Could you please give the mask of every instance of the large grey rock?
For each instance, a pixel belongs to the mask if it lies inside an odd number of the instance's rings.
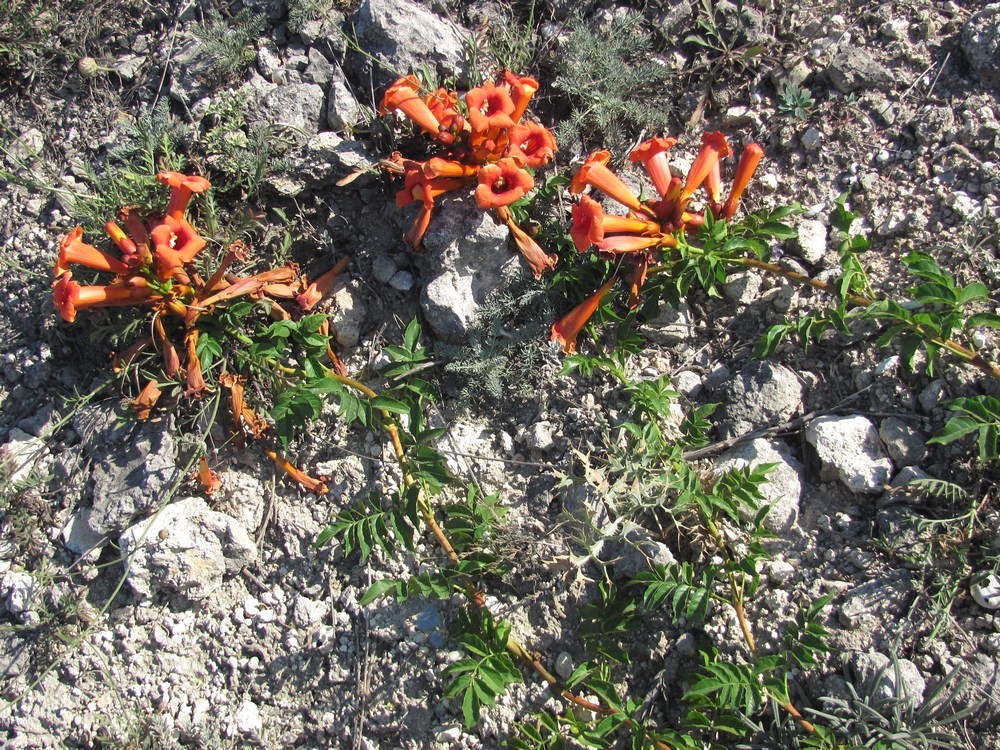
[[[115,535],[137,519],[151,512],[163,500],[167,490],[175,480],[179,471],[175,463],[176,449],[171,425],[168,420],[125,423],[117,426],[108,423],[112,415],[96,410],[83,410],[74,421],[74,426],[83,439],[83,446],[92,459],[92,508],[87,524],[96,535]]]
[[[268,186],[283,195],[295,196],[307,191],[322,189],[357,170],[376,167],[376,160],[369,156],[359,141],[347,140],[332,132],[323,132],[315,135],[290,156],[287,169],[268,178]],[[363,176],[351,184],[358,186],[372,177]]]
[[[257,114],[258,118],[266,120],[276,126],[284,127],[303,134],[307,137],[312,136],[319,132],[324,120],[324,91],[322,86],[310,83],[290,83],[279,86],[265,95]]]
[[[874,58],[868,51],[861,47],[848,45],[836,54],[826,72],[832,84],[840,91],[845,94],[860,90],[876,89],[885,91],[891,89],[895,81],[891,71],[885,65]]]
[[[922,703],[926,688],[926,682],[915,664],[907,659],[897,658],[895,668],[889,657],[874,651],[857,653],[853,665],[856,673],[866,693],[873,694],[878,698],[885,700],[900,699],[912,707]]]
[[[334,339],[341,345],[349,348],[357,345],[361,335],[362,327],[367,316],[367,309],[362,291],[357,282],[352,282],[346,285],[336,288],[332,295],[333,308],[329,315],[331,330]]]
[[[801,222],[798,228],[798,233],[795,243],[798,247],[801,257],[809,263],[815,265],[821,264],[828,252],[828,230],[825,224],[817,219],[806,219]]]
[[[368,55],[348,54],[348,61],[356,82],[373,81],[377,90],[391,83],[397,76],[416,72],[426,67],[437,72],[441,78],[453,75],[464,76],[465,51],[471,33],[458,25],[433,13],[430,9],[409,0],[363,0],[354,17],[354,31],[360,47],[366,51]]]
[[[888,417],[883,420],[879,427],[879,436],[883,442],[890,457],[897,467],[911,466],[919,463],[926,454],[926,441],[921,432],[905,421],[894,417]]]
[[[960,706],[982,703],[982,707],[978,713],[977,719],[981,721],[996,721],[1000,714],[1000,659],[977,651],[972,653],[966,660],[961,670],[961,675],[967,682],[959,692],[956,705]]]
[[[256,559],[257,549],[247,530],[233,518],[210,509],[202,498],[188,497],[167,506],[153,518],[136,524],[122,533],[119,542],[128,567],[128,582],[138,598],[148,598],[160,591],[179,594],[192,601],[204,600],[221,585],[226,574],[236,573]]]
[[[722,405],[716,413],[719,434],[725,439],[741,436],[756,429],[783,422],[791,417],[802,405],[803,386],[793,371],[784,366],[765,361],[755,360],[747,365],[741,372],[720,387],[719,396]]]
[[[776,533],[786,532],[792,528],[797,520],[802,487],[802,466],[788,451],[784,444],[763,439],[757,439],[737,446],[720,456],[716,464],[714,473],[718,476],[732,469],[771,463],[777,464],[768,475],[768,479],[760,489],[771,509],[764,522],[765,527]]]
[[[0,446],[0,479],[13,485],[28,479],[33,471],[39,466],[42,459],[49,456],[44,440],[27,433],[16,427],[10,430],[7,442]]]
[[[202,43],[196,39],[192,39],[178,50],[171,58],[170,72],[171,76],[169,91],[171,97],[189,109],[199,100],[207,96],[211,90],[211,61],[205,53]]]
[[[42,603],[38,601],[41,590],[37,579],[28,572],[10,570],[5,573],[0,581],[0,599],[7,611],[21,623],[29,625],[37,624],[40,620],[37,610]]]
[[[436,337],[448,343],[463,343],[480,307],[491,293],[501,285],[503,265],[520,261],[508,251],[508,229],[498,224],[468,197],[444,201],[435,214],[422,242],[427,252],[424,257],[431,266],[421,298],[421,305],[428,324]]]
[[[687,302],[683,301],[676,308],[664,303],[660,304],[655,317],[648,320],[640,326],[640,333],[654,343],[664,346],[675,346],[683,343],[691,339],[693,334],[690,308]]]
[[[851,416],[847,417],[825,416],[812,421],[806,428],[806,438],[816,449],[823,466],[822,475],[828,479],[839,478],[853,493],[879,493],[890,480],[892,472],[892,463],[884,452],[877,432],[873,424],[863,416]]]
[[[1000,87],[1000,3],[993,3],[971,16],[964,25],[961,38],[961,48],[970,65],[985,86],[993,88]]]
[[[333,130],[340,131],[351,128],[360,123],[364,115],[363,110],[348,85],[346,79],[340,69],[336,68],[332,71],[327,92],[327,103],[326,118],[328,127]]]

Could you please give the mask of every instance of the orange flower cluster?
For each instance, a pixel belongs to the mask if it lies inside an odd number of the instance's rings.
[[[207,242],[184,217],[192,194],[206,191],[211,184],[202,177],[167,172],[158,174],[156,179],[172,188],[166,213],[144,213],[134,206],[122,208],[120,219],[125,228],[110,220],[104,228],[120,252],[118,257],[85,243],[81,226],[74,229],[62,240],[58,259],[54,267],[54,303],[63,320],[74,322],[79,310],[99,307],[145,305],[153,309],[152,335],[132,346],[125,356],[129,359],[154,343],[162,351],[165,371],[170,378],[183,371],[189,396],[197,397],[206,389],[197,352],[198,330],[196,323],[199,317],[221,303],[243,296],[269,297],[276,301],[271,310],[273,316],[288,318],[291,314],[276,303],[278,299],[294,299],[300,309],[309,310],[328,292],[346,259],[311,283],[299,275],[297,267],[290,265],[244,278],[228,272],[237,260],[246,260],[246,248],[239,242],[231,246],[207,281],[199,275],[193,263]],[[107,285],[82,285],[73,278],[72,265],[113,274],[115,278]],[[160,392],[153,382],[133,404],[140,418],[147,417]],[[168,333],[166,321],[179,321],[184,343],[179,349]]]
[[[721,160],[734,154],[721,131],[703,134],[701,149],[684,180],[672,174],[667,153],[676,143],[676,139],[655,137],[642,143],[630,153],[630,161],[643,164],[659,196],[657,200],[641,201],[607,165],[611,153],[600,150],[590,155],[573,179],[570,190],[573,195],[580,194],[590,185],[629,209],[626,216],[606,215],[600,203],[584,194],[573,207],[571,237],[580,253],[596,245],[599,254],[610,257],[629,257],[633,264],[630,286],[630,305],[635,308],[650,265],[658,254],[677,246],[676,234],[683,231],[696,231],[704,224],[705,214],[687,210],[696,190],[704,186],[707,194],[707,207],[714,216],[728,221],[734,216],[743,193],[763,156],[760,144],[752,143],[744,150],[727,197],[722,201]],[[551,340],[558,342],[566,353],[574,352],[576,337],[613,285],[614,276],[598,292],[553,326]]]
[[[557,147],[551,132],[538,122],[522,122],[529,101],[540,85],[533,79],[506,72],[498,83],[488,82],[467,92],[463,100],[458,93],[442,89],[422,94],[420,82],[412,75],[399,79],[386,91],[380,106],[380,114],[398,110],[424,130],[440,149],[435,156],[422,162],[406,159],[396,152],[389,163],[394,170],[404,175],[404,188],[397,193],[396,203],[399,208],[419,201],[422,205],[414,223],[403,239],[413,247],[419,247],[430,221],[436,198],[443,194],[475,185],[474,195],[478,206],[484,210],[492,210],[509,228],[519,249],[537,278],[555,265],[555,257],[547,254],[513,221],[508,206],[528,194],[534,188],[534,180],[526,168],[536,169],[551,160]]]
[[[324,298],[349,259],[345,258],[312,282],[300,275],[294,263],[246,277],[229,272],[235,262],[247,260],[247,249],[240,241],[231,245],[207,280],[202,278],[193,262],[207,243],[184,217],[191,197],[208,189],[211,183],[200,177],[165,171],[155,177],[172,189],[166,213],[140,211],[137,206],[122,208],[120,220],[126,229],[109,220],[104,229],[119,250],[119,257],[82,242],[82,228],[76,227],[61,243],[53,287],[55,306],[65,321],[73,322],[79,310],[97,307],[143,305],[153,309],[152,335],[138,342],[119,358],[127,362],[154,343],[161,349],[167,377],[184,376],[187,396],[198,397],[207,389],[198,354],[199,318],[227,301],[246,296],[271,299],[271,317],[288,320],[293,314],[281,304],[285,300],[301,311],[309,311]],[[223,371],[216,380],[229,394],[237,441],[263,437],[269,424],[244,403],[243,378]],[[130,404],[139,420],[147,420],[162,394],[158,381],[150,380]],[[281,469],[307,489],[321,494],[327,491],[322,479],[311,478],[284,458],[270,450],[266,452]],[[70,267],[75,265],[115,275],[110,284],[86,286],[75,281]],[[203,457],[196,476],[206,493],[213,493],[222,483]],[[183,346],[175,346],[167,327],[183,336]],[[328,353],[336,368],[340,363],[328,347]]]

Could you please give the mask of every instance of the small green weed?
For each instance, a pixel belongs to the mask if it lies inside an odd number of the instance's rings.
[[[778,112],[794,120],[803,120],[809,117],[815,102],[811,93],[807,88],[790,83],[786,83],[782,88],[779,94]]]

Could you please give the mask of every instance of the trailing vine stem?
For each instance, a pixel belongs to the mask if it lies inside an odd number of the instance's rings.
[[[736,579],[735,573],[728,571],[727,575],[732,593],[731,604],[736,614],[743,635],[752,658],[756,659],[758,655],[758,648],[748,620],[743,602],[743,592]],[[700,515],[714,542],[731,563],[734,558],[732,552],[713,520],[701,510]],[[811,734],[815,733],[815,726],[804,717],[791,702],[778,700],[779,707],[784,710],[807,732]]]
[[[796,283],[810,286],[829,294],[837,294],[835,287],[831,284],[781,266],[753,258],[725,258],[723,262],[764,271],[787,279]],[[990,376],[1000,379],[1000,365],[986,359],[969,348],[950,339],[945,340],[937,337],[927,335],[926,330],[918,324],[912,326],[916,332],[934,344],[949,351],[964,361]],[[877,300],[849,293],[844,295],[844,299],[855,306],[867,308],[875,304]],[[650,274],[663,272],[672,270],[674,263],[666,263],[648,269]],[[688,247],[688,251],[698,255],[698,248]]]
[[[380,409],[382,424],[390,438],[395,456],[402,473],[404,484],[408,487],[418,486],[417,502],[422,518],[452,563],[459,563],[459,558],[446,534],[436,520],[432,509],[409,469],[409,463],[399,433],[398,426],[388,410]],[[575,694],[550,672],[522,645],[512,637],[508,637],[505,646],[509,654],[529,667],[545,681],[548,686],[569,702],[587,710],[604,715],[619,713],[615,708],[590,701]],[[377,398],[377,392],[358,380],[327,370],[325,375],[348,387],[357,391],[370,400]],[[462,584],[470,601],[477,609],[489,612],[483,592],[476,587],[470,577],[463,575]],[[671,750],[668,744],[653,738],[654,745],[660,750]],[[629,719],[626,723],[631,729],[635,724]]]

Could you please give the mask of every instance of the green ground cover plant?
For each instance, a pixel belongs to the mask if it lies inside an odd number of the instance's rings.
[[[586,657],[563,679],[488,602],[489,592],[517,570],[504,551],[504,498],[455,475],[439,442],[447,431],[429,418],[441,394],[425,373],[445,349],[430,349],[415,318],[363,373],[349,374],[336,353],[327,315],[314,311],[335,287],[349,257],[318,274],[303,274],[284,251],[254,247],[253,223],[223,226],[210,181],[187,173],[179,133],[163,108],[150,110],[132,124],[123,145],[109,155],[107,175],[91,174],[92,195],[79,208],[86,220],[61,240],[52,292],[59,315],[71,324],[80,312],[103,316],[93,328],[119,349],[115,378],[132,389],[129,405],[136,420],[170,413],[202,430],[182,457],[207,495],[219,487],[205,439],[220,414],[227,416],[227,442],[258,446],[283,474],[309,492],[326,495],[327,480],[291,461],[315,423],[333,413],[344,428],[381,434],[391,447],[397,486],[340,508],[315,541],[363,562],[409,554],[421,571],[407,577],[376,577],[358,603],[466,600],[448,635],[462,656],[441,669],[444,691],[468,729],[476,726],[510,688],[531,674],[564,702],[561,711],[534,709],[507,741],[510,748],[612,747],[663,748],[729,747],[766,738],[789,747],[947,747],[974,708],[957,706],[958,676],[952,671],[920,702],[868,693],[851,681],[849,694],[808,706],[804,683],[828,664],[826,616],[831,594],[804,601],[765,646],[754,610],[772,556],[763,487],[774,465],[759,464],[714,475],[698,461],[711,446],[714,405],[688,403],[665,376],[641,379],[630,373],[644,345],[635,328],[650,312],[695,298],[718,299],[733,270],[763,273],[824,295],[809,314],[762,330],[754,355],[768,359],[795,337],[802,347],[815,346],[826,331],[851,336],[872,327],[871,346],[898,352],[906,368],[932,374],[963,365],[981,377],[1000,378],[1000,367],[981,353],[976,332],[1000,327],[984,283],[961,283],[928,252],[913,251],[901,263],[912,280],[904,299],[892,296],[862,262],[870,241],[853,230],[857,216],[843,195],[831,209],[839,265],[834,280],[818,280],[780,263],[774,249],[794,237],[798,205],[746,212],[741,201],[765,152],[758,143],[747,144],[724,196],[721,165],[736,154],[722,132],[707,133],[686,177],[670,171],[673,138],[653,136],[626,153],[624,140],[592,153],[572,176],[544,174],[558,147],[550,129],[525,117],[539,81],[506,70],[461,95],[409,74],[388,87],[379,113],[405,115],[428,149],[418,159],[397,153],[381,165],[404,184],[394,199],[399,209],[416,202],[419,214],[404,240],[418,250],[441,196],[472,188],[474,201],[506,227],[536,281],[502,291],[484,307],[469,361],[452,360],[450,371],[480,379],[484,397],[497,399],[511,383],[523,382],[546,345],[565,354],[562,377],[608,379],[624,407],[601,430],[600,448],[580,452],[558,484],[600,496],[607,517],[569,519],[577,544],[569,559],[595,595],[581,613],[578,635]],[[569,41],[588,59],[604,53],[627,80],[612,81],[618,100],[601,95],[608,71],[587,74],[569,57],[554,84],[577,102],[567,137],[595,143],[637,121],[658,132],[664,120],[634,106],[631,81],[657,81],[653,70],[616,64],[647,47],[648,38],[621,33],[634,20],[625,15],[603,37],[574,21]],[[957,485],[923,485],[959,512],[924,525],[933,541],[922,550],[929,574],[939,574],[937,611],[944,617],[975,561],[996,570],[1000,560],[983,546],[982,502]],[[246,198],[261,193],[272,133],[245,120],[246,102],[233,95],[213,102],[214,125],[203,135],[208,164],[223,177],[219,190]],[[635,635],[669,628],[698,629],[698,666],[668,719],[628,691],[630,674],[641,659]],[[984,393],[947,401],[952,416],[929,442],[945,446],[975,440],[977,468],[994,466],[999,457],[1000,400]],[[250,61],[250,43],[265,21],[242,11],[231,27],[216,17],[200,31],[220,76],[236,76]],[[686,40],[712,52],[711,73],[759,54],[736,46],[716,27],[712,3],[705,3],[698,36]],[[636,551],[646,568],[624,580],[613,577],[612,543]],[[637,193],[609,166],[627,159],[644,168],[648,183]],[[785,89],[782,110],[793,120],[808,116],[812,96]],[[723,648],[703,626],[726,620],[741,639],[738,649]],[[647,552],[650,539],[668,540],[675,561],[657,563]],[[545,292],[555,288],[569,299],[570,311],[557,321]],[[933,552],[947,547],[959,563],[954,570],[933,569]],[[37,530],[15,513],[28,557]],[[296,23],[311,19],[325,5],[299,3]],[[9,508],[30,493],[30,479],[1,501]],[[620,203],[625,213],[606,212],[601,195]],[[509,320],[519,321],[516,336],[501,330]],[[572,206],[569,228],[557,211]],[[424,538],[437,548],[417,553]]]

